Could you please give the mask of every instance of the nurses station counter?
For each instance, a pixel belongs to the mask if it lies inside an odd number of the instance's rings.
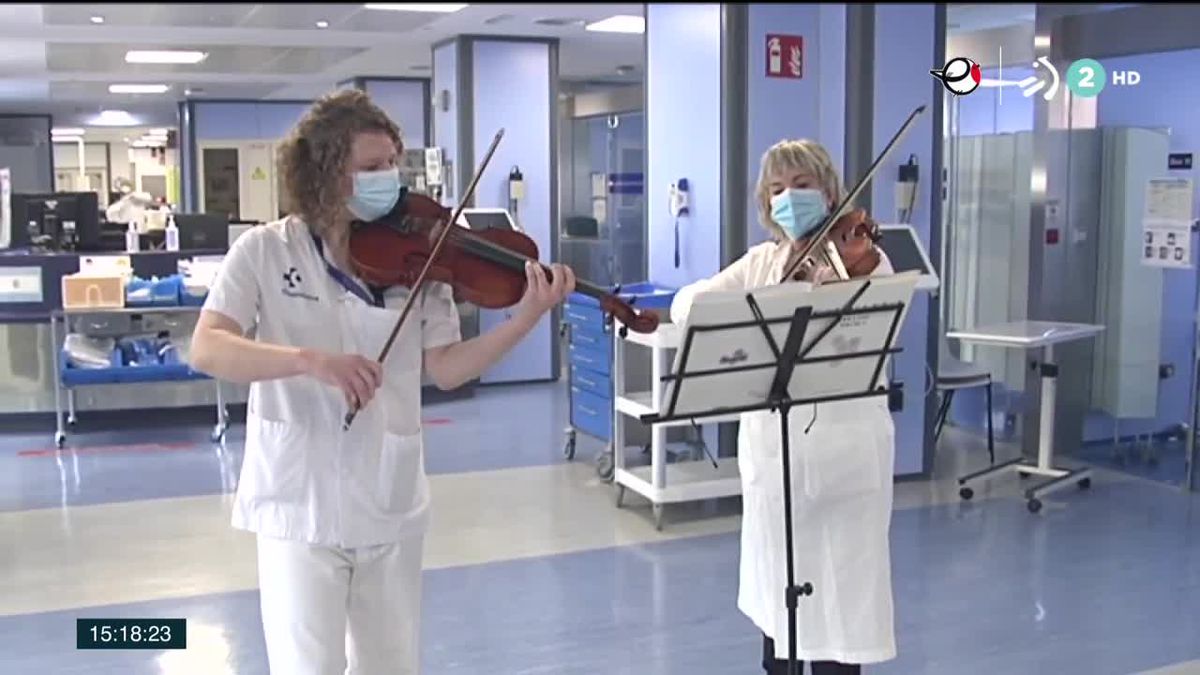
[[[28,253],[20,251],[0,251],[0,381],[0,414],[53,413],[63,385],[71,393],[70,408],[84,410],[132,410],[217,405],[217,391],[212,381],[193,374],[185,378],[187,347],[205,292],[188,294],[178,276],[180,261],[225,254],[221,249],[189,251],[126,253]],[[63,279],[79,272],[84,260],[107,262],[123,258],[128,261],[132,277],[126,286],[110,283],[72,283],[79,294],[64,313]],[[111,363],[88,363],[89,367],[73,368],[63,349],[66,335],[71,335],[71,352],[100,358],[105,350]],[[246,388],[225,384],[223,392],[225,403],[246,401]],[[158,341],[159,354],[130,353]],[[74,396],[74,385],[89,385]],[[60,370],[72,371],[65,377],[58,376]],[[150,357],[158,362],[152,367],[147,365]]]
[[[0,250],[0,383],[0,419],[7,415],[65,412],[72,422],[76,411],[111,410],[140,411],[246,403],[248,386],[215,382],[187,368],[188,346],[207,289],[187,288],[184,280],[179,278],[180,261],[215,260],[226,253],[222,250],[79,253],[35,253]],[[126,258],[132,275],[125,287],[125,297],[114,300],[114,290],[92,283],[69,283],[73,288],[82,284],[64,310],[63,279],[79,272],[83,263],[113,262],[112,258]],[[458,305],[464,340],[478,333],[478,313],[472,306]],[[454,397],[471,395],[474,387],[467,386]],[[62,443],[61,424],[55,442]]]

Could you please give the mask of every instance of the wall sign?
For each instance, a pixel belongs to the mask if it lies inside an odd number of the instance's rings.
[[[1143,220],[1142,263],[1149,266],[1167,268],[1188,268],[1192,267],[1191,254],[1191,230],[1193,206],[1193,182],[1189,179],[1151,179],[1148,183]]]
[[[766,39],[766,76],[779,78],[798,79],[803,78],[803,36],[789,35],[767,34]]]
[[[1168,159],[1168,170],[1189,170],[1193,168],[1193,153],[1170,153]]]

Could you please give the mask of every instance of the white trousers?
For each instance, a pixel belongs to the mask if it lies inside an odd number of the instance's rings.
[[[271,674],[277,675],[416,675],[419,671],[419,627],[421,607],[421,572],[423,537],[414,536],[393,544],[357,549],[341,549],[259,536],[258,541],[258,569],[262,618]]]

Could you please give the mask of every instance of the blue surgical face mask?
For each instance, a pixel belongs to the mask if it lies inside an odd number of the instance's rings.
[[[402,187],[399,174],[399,169],[394,167],[390,169],[358,172],[354,176],[354,191],[347,204],[348,209],[357,218],[364,221],[374,221],[390,212],[399,200],[402,193]]]
[[[801,189],[789,188],[771,198],[771,219],[780,225],[788,236],[793,240],[801,239],[817,226],[828,213],[828,208],[823,192],[816,189]]]

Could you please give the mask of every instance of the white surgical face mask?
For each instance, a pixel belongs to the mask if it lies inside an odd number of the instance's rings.
[[[357,172],[354,176],[354,192],[347,204],[348,209],[357,218],[364,221],[374,221],[389,213],[399,201],[402,191],[399,170],[396,166],[386,170]]]
[[[816,189],[806,189],[788,188],[771,199],[771,216],[773,221],[780,225],[788,236],[793,240],[802,239],[814,229],[828,213],[828,207],[823,193]]]

